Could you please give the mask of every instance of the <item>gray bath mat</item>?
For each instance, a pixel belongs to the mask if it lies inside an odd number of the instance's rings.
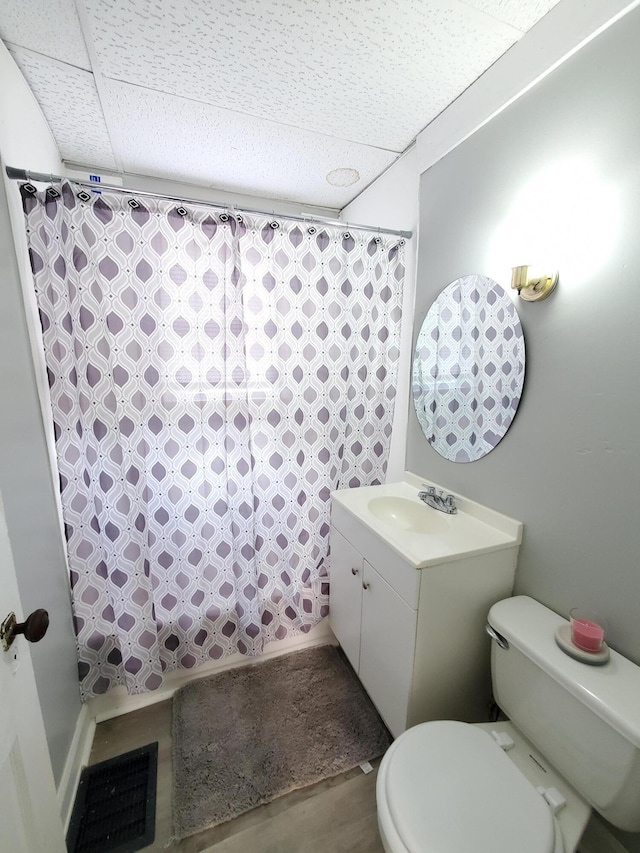
[[[392,740],[361,686],[338,649],[327,645],[278,657],[262,663],[226,671],[218,675],[189,684],[176,693],[173,704],[173,779],[174,829],[176,837],[183,838],[234,817],[283,794],[337,774],[383,754]]]

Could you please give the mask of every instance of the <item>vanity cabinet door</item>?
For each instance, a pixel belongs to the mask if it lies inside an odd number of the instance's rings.
[[[407,715],[413,668],[417,615],[368,562],[364,560],[364,585],[362,597],[362,621],[359,678],[395,738],[407,728]]]
[[[332,630],[355,671],[359,671],[360,651],[361,614],[363,567],[363,557],[334,527],[331,532],[330,583],[330,598],[329,619]]]

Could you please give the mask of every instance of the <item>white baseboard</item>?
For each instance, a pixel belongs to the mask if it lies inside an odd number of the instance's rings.
[[[58,805],[65,832],[67,831],[73,807],[81,772],[88,762],[95,730],[96,722],[87,705],[83,703],[78,717],[72,741],[57,791]]]
[[[191,670],[174,670],[166,674],[162,686],[157,690],[142,694],[128,695],[124,686],[118,686],[102,696],[95,697],[86,703],[89,715],[98,723],[171,698],[178,689],[186,684],[231,668],[255,664],[260,661],[294,651],[329,643],[338,644],[330,628],[328,618],[324,618],[320,623],[307,633],[267,644],[261,657],[252,657],[236,654],[218,661],[212,661]]]
[[[594,813],[592,815],[578,847],[578,853],[628,853],[628,850],[612,835],[610,831]]]

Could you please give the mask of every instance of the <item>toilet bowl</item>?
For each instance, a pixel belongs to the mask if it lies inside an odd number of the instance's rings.
[[[425,722],[406,731],[395,740],[380,763],[376,789],[379,831],[386,853],[575,853],[593,806],[614,824],[630,831],[640,831],[640,668],[614,652],[606,666],[589,666],[565,655],[555,644],[555,631],[567,621],[528,597],[520,596],[495,604],[488,615],[493,637],[491,667],[495,700],[511,721],[477,724],[448,721]]]
[[[474,725],[451,721],[437,721],[419,725],[403,733],[387,751],[379,769],[377,785],[378,826],[386,853],[512,853],[570,853],[575,849],[589,818],[590,807],[510,723],[482,724]]]

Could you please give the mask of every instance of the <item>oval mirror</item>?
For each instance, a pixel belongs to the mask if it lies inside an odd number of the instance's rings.
[[[475,274],[456,279],[443,290],[430,308],[419,333],[414,353],[412,390],[418,420],[429,443],[440,455],[453,462],[472,462],[489,453],[502,439],[512,422],[521,397],[525,368],[525,349],[522,327],[513,301],[499,284],[486,276]]]

